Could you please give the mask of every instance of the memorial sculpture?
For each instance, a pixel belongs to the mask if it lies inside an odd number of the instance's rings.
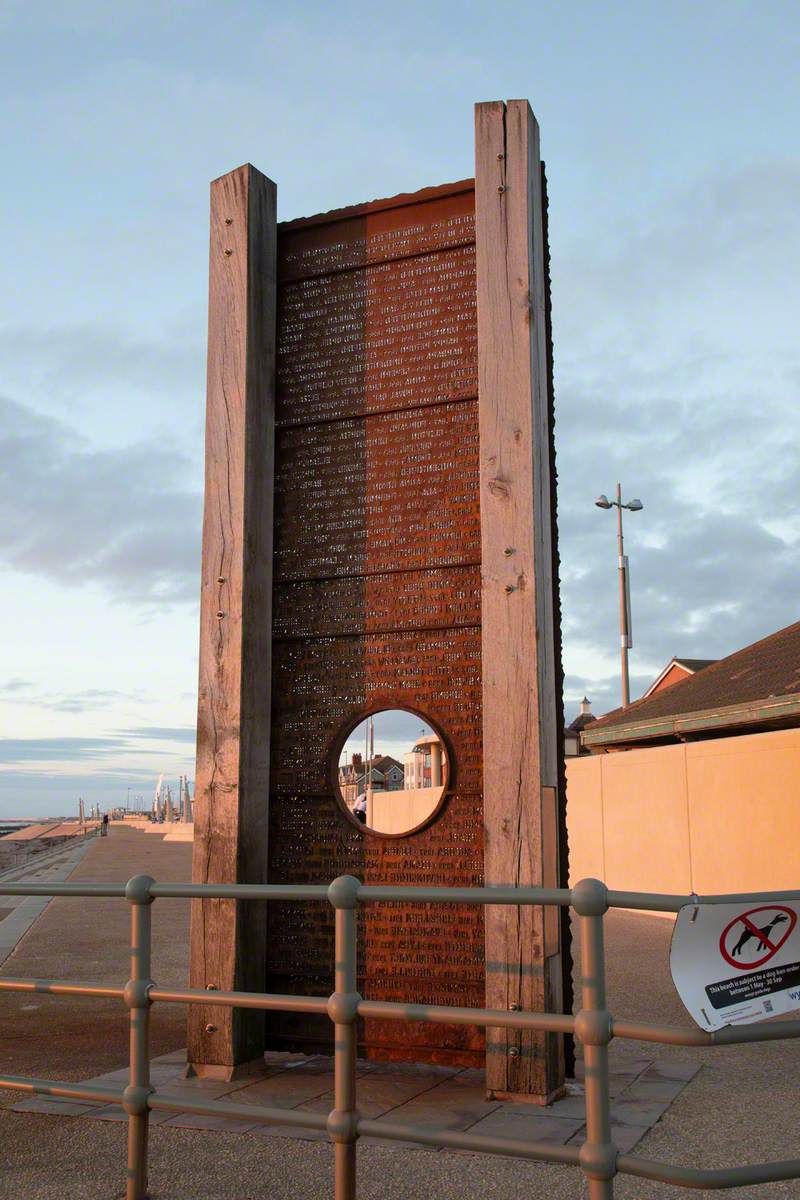
[[[275,185],[249,164],[212,183],[207,417],[194,864],[195,881],[324,883],[345,872],[371,883],[443,885],[556,885],[566,880],[560,653],[555,533],[552,387],[545,195],[537,126],[526,100],[476,105],[476,178],[278,225]],[[374,999],[557,1011],[570,1002],[568,931],[556,909],[377,905],[359,914],[359,991]],[[327,995],[333,972],[333,917],[324,905],[195,901],[192,917],[191,986]],[[441,744],[443,797],[410,833],[386,834],[359,822],[341,797],[340,751],[360,721],[390,709],[414,713]],[[370,1020],[358,1028],[364,1056],[486,1067],[488,1093],[548,1102],[563,1086],[565,1049],[558,1035]],[[189,1060],[196,1073],[228,1077],[261,1060],[265,1048],[323,1052],[331,1047],[332,1026],[319,1016],[214,1008],[212,996],[189,1016]]]

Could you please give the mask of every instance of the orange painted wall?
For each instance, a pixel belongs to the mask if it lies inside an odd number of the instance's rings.
[[[674,663],[658,685],[651,690],[650,695],[660,692],[687,678],[692,673]]]
[[[800,888],[800,730],[790,730],[567,759],[567,793],[571,883],[585,876],[598,877],[615,889],[701,894]]]

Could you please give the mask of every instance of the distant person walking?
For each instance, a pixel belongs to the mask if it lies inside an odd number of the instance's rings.
[[[102,818],[101,827],[101,836],[105,837],[108,835],[109,821],[109,817],[107,813],[104,813]]]

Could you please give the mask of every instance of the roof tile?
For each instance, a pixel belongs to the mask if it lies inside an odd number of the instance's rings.
[[[592,734],[600,730],[647,719],[673,716],[797,693],[800,668],[800,621],[730,655],[708,666],[674,685],[599,718],[592,726]]]

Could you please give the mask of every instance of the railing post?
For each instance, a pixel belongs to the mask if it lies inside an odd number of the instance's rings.
[[[587,1138],[580,1152],[580,1163],[588,1182],[588,1200],[613,1200],[617,1151],[611,1140],[608,1047],[612,1034],[612,1022],[606,1003],[604,940],[604,915],[608,908],[607,890],[604,884],[595,879],[583,879],[572,890],[572,905],[580,917],[582,1007],[575,1017],[575,1034],[584,1046],[586,1120]]]
[[[128,1150],[126,1200],[147,1200],[147,1164],[149,1111],[147,1101],[151,1090],[149,1068],[149,1019],[151,979],[151,906],[153,899],[150,889],[155,880],[145,874],[131,878],[126,886],[126,897],[131,906],[131,976],[125,988],[125,1001],[130,1013],[130,1066],[129,1085],[123,1093],[123,1107],[128,1115]]]
[[[335,910],[335,990],[328,1002],[328,1013],[335,1026],[334,1051],[334,1108],[329,1115],[327,1126],[329,1135],[335,1144],[335,1200],[356,1200],[356,1147],[358,1114],[356,1108],[356,1091],[357,1009],[361,998],[356,989],[357,973],[356,907],[359,882],[355,877],[344,875],[333,881],[328,890],[328,898]]]

